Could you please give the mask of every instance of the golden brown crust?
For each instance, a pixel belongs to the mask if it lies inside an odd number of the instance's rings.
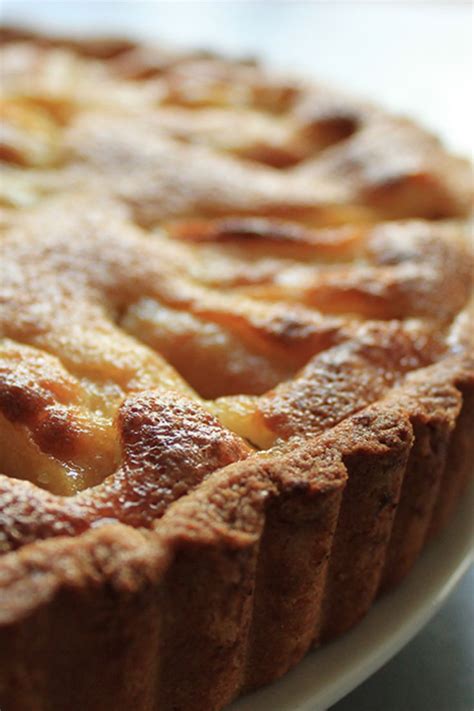
[[[208,54],[183,55],[122,40],[79,42],[5,30],[1,35],[6,121],[0,149],[7,180],[2,212],[0,302],[0,574],[0,705],[9,711],[63,708],[216,711],[238,695],[284,674],[308,649],[356,625],[381,591],[391,588],[408,573],[426,541],[445,525],[471,472],[474,370],[470,328],[473,263],[463,219],[471,200],[470,168],[417,126],[330,90],[270,76],[253,62],[233,62]]]
[[[22,708],[43,689],[57,705],[71,703],[85,693],[75,661],[83,662],[82,638],[92,647],[86,666],[91,679],[98,677],[93,665],[104,661],[110,639],[93,620],[115,618],[114,644],[120,645],[119,670],[129,670],[131,651],[154,658],[153,672],[144,673],[138,684],[139,702],[147,709],[145,699],[158,699],[164,707],[220,708],[242,685],[253,686],[280,674],[303,654],[310,643],[356,622],[373,600],[384,568],[382,550],[389,542],[390,521],[399,516],[395,506],[400,488],[400,474],[417,430],[410,427],[409,407],[429,418],[432,406],[440,419],[446,411],[445,427],[451,430],[459,404],[459,389],[446,386],[446,373],[434,366],[431,385],[423,382],[420,401],[416,383],[398,396],[397,406],[382,403],[334,428],[322,440],[282,458],[256,460],[244,480],[234,469],[224,476],[212,477],[193,496],[182,499],[163,519],[153,538],[114,526],[87,533],[80,548],[70,539],[54,539],[5,557],[2,569],[4,640],[15,630],[15,661],[3,666],[3,697],[8,704],[20,687]],[[38,669],[38,658],[61,645],[57,613],[75,609],[83,631],[74,623],[68,666],[71,687],[58,686],[55,678],[64,663],[53,654],[54,667]],[[121,708],[131,701],[132,688],[117,671],[86,699],[98,710],[110,692]],[[36,654],[26,653],[17,630],[20,618],[36,631]],[[141,615],[145,612],[154,625],[148,637],[154,652],[135,641],[142,632]],[[356,518],[359,535],[351,539],[349,567],[342,541],[349,533],[346,526],[352,514]],[[98,599],[96,583],[106,578],[114,593],[109,601]],[[351,489],[346,488],[343,501],[344,517],[340,513],[341,485],[348,474],[356,479]],[[19,669],[30,660],[28,685],[18,687]],[[356,598],[346,599],[351,579],[363,582]],[[35,621],[30,612],[41,603],[49,621]],[[188,681],[184,683],[175,664],[177,658],[187,663]],[[180,613],[192,594],[194,602],[186,619]],[[204,683],[204,668],[214,676],[212,688]],[[293,635],[282,635],[282,621],[290,623]],[[379,563],[365,568],[369,550]],[[343,464],[337,448],[352,452]],[[51,636],[40,632],[47,625],[58,630]],[[288,575],[281,578],[281,564],[289,563]],[[371,497],[362,481],[369,475]],[[305,472],[303,488],[294,479]],[[267,535],[260,539],[265,514]],[[278,649],[278,665],[270,663]],[[114,617],[118,606],[124,617]],[[254,578],[257,561],[261,573]],[[163,554],[175,550],[170,559]],[[464,378],[461,366],[457,377]],[[295,537],[287,538],[290,528]],[[339,581],[340,593],[333,586]]]

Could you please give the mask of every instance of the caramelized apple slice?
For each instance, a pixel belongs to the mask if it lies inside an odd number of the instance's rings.
[[[31,483],[0,475],[0,494],[2,501],[0,516],[0,551],[10,550],[36,539],[59,535],[74,535],[92,526],[113,520],[137,527],[146,527],[163,514],[169,505],[192,489],[212,472],[233,462],[247,457],[253,451],[241,438],[222,427],[217,420],[194,401],[172,392],[153,391],[128,398],[121,407],[118,418],[118,425],[121,435],[123,458],[122,466],[102,483],[70,498],[64,498],[38,488]]]

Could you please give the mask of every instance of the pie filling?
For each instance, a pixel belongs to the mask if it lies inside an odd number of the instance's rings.
[[[8,550],[40,537],[75,533],[111,520],[147,528],[174,502],[220,468],[286,442],[316,436],[389,393],[409,373],[466,350],[466,329],[459,314],[469,307],[472,263],[461,223],[411,219],[458,217],[466,211],[466,198],[459,188],[466,165],[445,155],[436,141],[403,120],[390,122],[376,111],[319,89],[272,81],[256,67],[219,60],[169,57],[160,68],[133,47],[99,59],[74,46],[14,42],[4,45],[4,128],[0,146],[5,178],[2,182],[0,313],[0,489],[6,503],[0,515],[0,549]],[[401,150],[385,150],[390,141]]]

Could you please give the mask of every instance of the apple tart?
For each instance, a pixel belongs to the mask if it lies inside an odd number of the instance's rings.
[[[472,336],[472,259],[467,218],[471,204],[470,164],[447,153],[438,140],[414,124],[327,88],[269,74],[254,62],[230,60],[205,52],[187,54],[120,40],[75,40],[44,37],[6,28],[1,35],[2,72],[0,297],[0,705],[3,711],[125,710],[218,711],[238,695],[280,677],[314,647],[356,625],[383,591],[389,590],[407,574],[425,545],[450,520],[474,461],[474,370]]]

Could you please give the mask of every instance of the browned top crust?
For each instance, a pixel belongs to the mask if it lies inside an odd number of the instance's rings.
[[[279,492],[301,487],[313,493],[343,489],[347,476],[343,461],[355,452],[408,446],[411,416],[445,406],[459,409],[452,387],[473,378],[468,322],[471,297],[472,259],[463,223],[471,202],[470,165],[446,153],[437,140],[407,120],[389,117],[376,108],[324,88],[270,76],[254,63],[231,61],[208,54],[180,54],[119,40],[87,42],[46,38],[4,29],[1,50],[3,109],[0,155],[3,160],[0,313],[0,553],[25,548],[5,557],[0,576],[22,592],[27,565],[50,566],[81,551],[81,560],[69,565],[70,576],[107,574],[127,586],[126,572],[95,557],[96,546],[121,558],[147,561],[140,575],[149,576],[180,540],[231,538],[236,546],[257,532],[263,503]],[[18,607],[29,608],[31,591],[18,596]]]

